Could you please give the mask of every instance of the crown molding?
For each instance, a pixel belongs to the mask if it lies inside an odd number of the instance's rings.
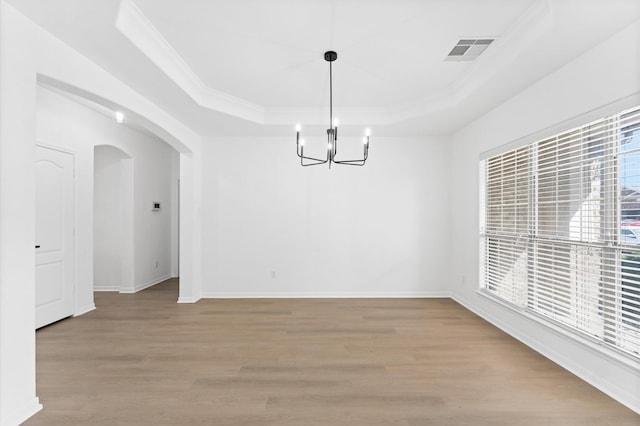
[[[448,87],[429,96],[384,108],[339,108],[341,122],[369,126],[394,124],[448,110],[464,102],[502,69],[517,59],[543,32],[552,21],[551,0],[536,0],[501,36],[497,36],[494,45],[472,63],[462,75]],[[298,122],[308,125],[324,125],[327,120],[327,109],[293,108],[267,108],[210,87],[204,83],[135,4],[133,0],[121,0],[115,24],[116,28],[178,86],[201,107],[233,116],[258,124],[269,125],[287,125]]]
[[[329,124],[329,112],[328,108],[321,109],[315,108],[271,108],[266,110],[264,124],[269,125],[292,125],[298,123],[306,125],[316,125],[325,126]],[[341,107],[334,110],[334,118],[339,118],[341,123],[352,125],[364,125],[366,126],[392,124],[393,122],[389,114],[387,109],[379,108],[347,108]]]
[[[209,87],[202,81],[135,4],[132,0],[122,0],[119,7],[115,24],[117,29],[175,83],[198,104],[202,107],[242,118],[260,124],[264,124],[264,115],[265,111],[263,107]]]
[[[536,41],[552,23],[553,13],[550,0],[536,0],[501,36],[486,36],[495,39],[493,46],[472,62],[465,72],[448,87],[427,97],[399,104],[389,110],[388,114],[393,122],[397,122],[420,117],[452,108],[462,103],[505,67],[512,63]]]

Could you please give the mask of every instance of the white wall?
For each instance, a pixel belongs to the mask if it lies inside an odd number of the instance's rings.
[[[34,143],[35,137],[35,75],[23,71],[34,67],[34,60],[24,53],[25,44],[31,41],[31,29],[12,19],[12,10],[0,2],[0,236],[0,426],[19,424],[42,407],[35,393],[35,293],[34,256],[35,233],[34,229],[35,215],[34,197],[35,187],[33,168],[35,153]]]
[[[172,184],[171,179],[177,158],[172,148],[162,141],[131,129],[45,88],[38,87],[37,138],[38,142],[76,152],[76,183],[78,187],[76,203],[89,213],[80,219],[75,233],[83,236],[78,245],[79,265],[77,286],[93,286],[93,259],[88,262],[94,247],[92,234],[94,229],[93,208],[94,146],[109,145],[116,147],[133,159],[133,260],[127,264],[133,266],[133,281],[130,287],[120,287],[122,292],[134,292],[169,278],[173,269],[171,240],[172,206],[179,201],[171,197]],[[98,245],[112,253],[96,257],[95,271],[99,273],[98,289],[104,289],[109,283],[104,275],[114,266],[115,258],[120,252],[117,241],[108,242],[101,238]],[[109,183],[99,179],[103,195],[109,203],[121,196],[119,179]],[[97,213],[95,227],[113,227],[113,215],[101,211]],[[121,171],[106,168],[100,171],[108,179],[113,179]],[[153,200],[161,203],[160,211],[152,211]],[[107,158],[105,162],[113,162],[114,158]],[[88,158],[92,159],[89,164],[83,164]]]
[[[167,144],[147,138],[142,140],[138,139],[129,151],[134,159],[134,194],[135,284],[135,291],[171,277],[172,271],[176,269],[172,264],[172,236],[171,229],[173,204],[179,200],[171,198],[172,182],[172,171],[175,167],[171,161],[179,159],[172,155],[172,149]],[[161,203],[160,211],[153,211],[153,201]]]
[[[123,276],[127,267],[123,268],[123,262],[130,260],[133,267],[133,249],[127,250],[129,241],[133,244],[133,238],[128,238],[132,233],[125,232],[126,221],[133,217],[132,205],[125,202],[125,185],[132,185],[132,182],[126,182],[127,178],[133,181],[133,176],[123,176],[124,169],[130,157],[115,147],[103,145],[94,147],[94,221],[93,225],[94,249],[93,256],[94,260],[93,279],[94,290],[107,290],[118,291],[123,287],[132,287],[133,279],[129,281]]]
[[[451,290],[455,299],[623,403],[640,412],[640,374],[634,362],[601,349],[586,342],[569,338],[559,330],[551,330],[524,314],[515,313],[501,305],[478,294],[478,186],[478,165],[480,154],[512,142],[523,143],[544,137],[603,116],[609,110],[640,103],[640,59],[640,22],[638,22],[537,83],[460,131],[454,135],[451,149],[452,165],[449,176],[452,183],[451,212],[450,240]]]
[[[171,211],[170,215],[171,219],[171,241],[170,246],[172,250],[171,253],[171,277],[179,277],[179,217],[180,213],[179,208],[179,202],[172,202],[170,207]],[[171,163],[172,165],[170,181],[171,179],[171,192],[170,196],[171,200],[180,200],[180,154],[176,151],[172,149],[172,156]]]
[[[448,296],[448,274],[447,263],[449,216],[449,191],[447,183],[448,145],[447,138],[383,138],[372,136],[369,160],[365,167],[335,166],[330,170],[326,166],[301,167],[295,152],[295,136],[293,132],[278,138],[213,140],[204,145],[203,162],[208,165],[203,174],[203,193],[216,195],[204,198],[203,217],[211,219],[205,222],[204,241],[205,277],[203,291],[204,297],[424,296]],[[350,142],[361,148],[360,139],[342,136],[341,149],[347,150]]]
[[[33,172],[36,136],[36,84],[38,77],[57,82],[69,89],[109,106],[118,105],[135,114],[138,119],[180,151],[180,301],[187,302],[195,301],[200,297],[202,276],[201,235],[194,231],[202,228],[200,203],[201,187],[200,136],[145,98],[31,22],[4,1],[0,1],[0,85],[2,92],[0,99],[0,361],[0,425],[17,425],[41,408],[35,393],[35,357],[34,250],[35,186]],[[75,315],[81,314],[93,308],[93,288],[76,288]],[[83,166],[92,163],[92,155],[76,151],[76,160],[82,159],[76,173],[92,176]],[[92,217],[92,203],[76,206],[76,218]],[[84,247],[92,247],[86,232],[76,236],[76,243],[81,241]],[[93,276],[76,277],[90,282]],[[84,182],[77,190],[87,190]]]

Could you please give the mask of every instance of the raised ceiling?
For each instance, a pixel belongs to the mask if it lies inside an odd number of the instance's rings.
[[[345,124],[374,126],[376,134],[420,134],[452,132],[640,18],[639,0],[222,0],[55,0],[11,0],[7,1],[44,28],[204,135],[278,134],[299,121],[314,125],[328,125],[328,66],[323,57],[324,50],[337,50],[339,58],[334,64],[334,112]],[[444,60],[458,40],[467,38],[496,38],[494,42],[476,61],[454,62]]]

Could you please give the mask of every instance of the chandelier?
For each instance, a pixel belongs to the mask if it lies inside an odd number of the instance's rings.
[[[368,157],[370,130],[366,128],[364,138],[362,139],[363,147],[363,155],[361,159],[347,160],[336,160],[337,148],[338,120],[333,118],[332,95],[332,64],[337,58],[337,53],[334,51],[328,51],[324,53],[324,60],[329,62],[330,78],[330,106],[329,110],[330,114],[329,128],[327,130],[327,149],[325,158],[315,158],[304,155],[304,149],[305,141],[300,138],[301,127],[300,123],[296,125],[296,144],[297,154],[300,160],[302,166],[310,166],[324,164],[328,163],[329,167],[333,164],[349,165],[360,166],[364,165]]]

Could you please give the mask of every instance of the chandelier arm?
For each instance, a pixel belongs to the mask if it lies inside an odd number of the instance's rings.
[[[317,163],[311,164],[305,164],[308,165],[323,164],[327,162],[329,158],[322,160],[324,159],[320,159],[313,157],[305,156],[304,153],[304,148],[299,142],[299,132],[297,132],[296,141],[297,150],[296,148],[297,155],[300,159],[301,157],[301,162],[302,164],[302,159],[304,159],[316,162]]]
[[[321,163],[325,163],[329,160],[324,160],[312,157],[305,156],[301,156],[299,155],[300,158],[303,159],[307,160],[321,162]]]
[[[305,156],[303,150],[303,148],[301,151],[297,153],[299,158],[301,158],[301,160],[308,160],[318,162],[318,164],[325,163],[327,162],[327,159],[321,159],[313,157]]]
[[[337,164],[345,164],[350,165],[348,164],[355,165],[364,165],[364,164],[368,158],[368,153],[366,153],[362,159],[342,160],[336,160],[334,155],[334,157],[333,162]],[[357,163],[363,163],[361,164],[355,164]]]
[[[327,162],[325,161],[321,161],[310,163],[304,163],[303,159],[301,159],[301,165],[306,167],[307,166],[311,166],[324,164]],[[305,158],[306,160],[306,157]]]
[[[335,156],[333,161],[337,164],[350,165],[356,165],[360,166],[364,165],[367,159],[368,159],[369,143],[369,139],[368,135],[366,138],[366,142],[364,145],[363,159],[353,160],[335,160]]]
[[[302,151],[302,155],[299,155],[301,164],[303,166],[307,166],[318,165],[327,163],[328,159],[328,158],[324,159],[324,160],[313,157],[304,156],[303,152]],[[311,161],[311,163],[304,163],[304,160]]]
[[[366,160],[351,160],[335,161],[334,159],[334,163],[338,164],[349,165],[356,165],[360,166],[364,165]]]
[[[329,150],[327,150],[327,155],[325,159],[321,159],[313,157],[305,156],[304,153],[304,146],[299,144],[299,132],[297,132],[296,140],[297,148],[297,154],[300,159],[301,166],[311,166],[325,164],[331,160],[329,153]],[[304,160],[310,161],[312,162],[304,164]]]

